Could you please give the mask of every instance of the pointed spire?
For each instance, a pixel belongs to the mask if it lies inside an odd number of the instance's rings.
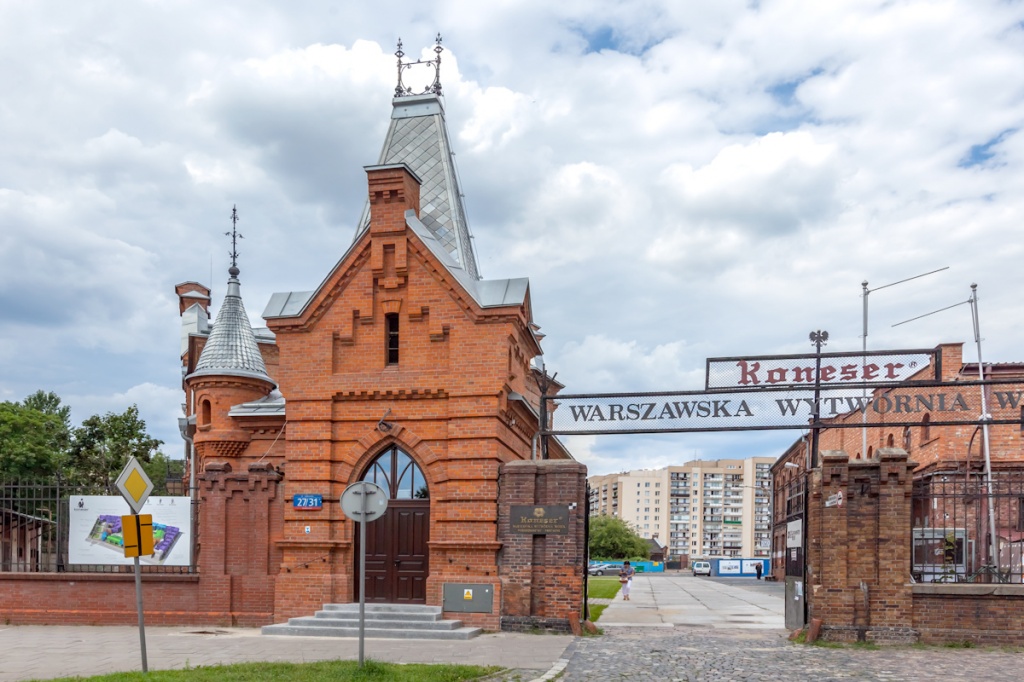
[[[189,377],[208,375],[240,376],[259,379],[274,384],[267,371],[248,317],[245,311],[240,292],[239,269],[237,265],[237,240],[243,236],[237,232],[238,210],[233,208],[231,217],[233,228],[224,234],[232,236],[231,266],[228,271],[229,275],[226,295],[217,316],[213,329],[201,354],[195,370]]]
[[[396,88],[390,127],[377,165],[405,163],[422,182],[420,193],[420,220],[452,258],[474,279],[480,279],[456,167],[444,116],[444,109],[441,99],[440,68],[442,47],[440,33],[435,40],[435,59],[404,63],[401,39],[395,54],[398,59],[398,84]],[[414,94],[402,81],[403,70],[416,65],[431,65],[435,70],[434,82],[422,94]],[[359,238],[369,225],[370,207],[367,201],[354,239]]]

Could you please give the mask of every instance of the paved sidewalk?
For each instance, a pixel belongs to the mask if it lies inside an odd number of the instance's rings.
[[[911,682],[969,678],[994,682],[1015,682],[1024,678],[1024,653],[999,649],[951,649],[943,647],[884,647],[876,649],[796,645],[789,642],[784,625],[784,585],[739,578],[697,578],[681,573],[635,577],[630,602],[623,602],[620,596],[611,601],[598,622],[605,632],[603,637],[578,639],[566,654],[569,659],[560,682],[600,682],[624,680],[631,682],[781,680]]]
[[[682,572],[665,574],[638,575],[634,578],[630,601],[625,603],[619,595],[611,601],[599,620],[599,626],[605,629],[620,627],[688,627],[742,629],[782,629],[784,625],[784,586],[756,581],[752,579],[711,578],[697,577]]]
[[[951,649],[940,647],[882,647],[874,650],[851,647],[834,648],[793,644],[787,641],[785,631],[754,629],[739,630],[690,628],[652,628],[620,627],[607,629],[603,637],[582,639],[577,642],[561,682],[673,682],[677,681],[702,682],[803,680],[817,682],[848,682],[852,680],[878,682],[922,682],[970,679],[988,682],[1017,682],[1023,678],[1024,654],[996,649]]]
[[[0,626],[0,682],[70,676],[87,676],[115,672],[142,670],[138,628],[125,626]],[[334,659],[358,660],[358,639],[305,637],[262,636],[258,629],[186,627],[180,628],[146,627],[148,663],[150,670],[169,669],[254,661],[304,662]],[[451,663],[500,666],[518,671],[517,678],[525,681],[539,678],[554,667],[574,638],[566,635],[544,635],[495,633],[464,641],[385,639],[365,639],[365,657],[376,660],[404,663]]]

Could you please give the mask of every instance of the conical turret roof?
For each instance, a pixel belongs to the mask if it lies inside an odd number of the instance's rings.
[[[199,376],[235,376],[261,379],[274,385],[268,374],[240,294],[239,269],[233,265],[230,270],[227,291],[212,330],[194,371],[188,378]]]
[[[427,94],[397,97],[393,101],[391,122],[378,163],[382,165],[405,163],[422,182],[420,193],[420,220],[457,264],[474,280],[480,279],[446,125],[442,101],[437,94]],[[368,228],[370,216],[370,205],[367,201],[356,235],[356,240]]]

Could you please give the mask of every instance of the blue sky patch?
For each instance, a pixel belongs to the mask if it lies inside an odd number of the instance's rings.
[[[1017,131],[1014,127],[1003,131],[996,136],[984,143],[971,146],[967,153],[958,163],[958,167],[967,168],[983,165],[995,157],[996,151],[993,149],[1010,135]]]
[[[786,107],[797,106],[801,106],[799,102],[795,99],[795,92],[800,85],[810,79],[819,75],[824,72],[822,68],[815,68],[804,76],[796,78],[792,80],[780,82],[767,87],[766,92],[774,98],[778,104]]]

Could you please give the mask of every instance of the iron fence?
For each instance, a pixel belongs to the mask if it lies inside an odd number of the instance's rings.
[[[70,519],[70,499],[74,496],[109,495],[104,486],[72,486],[58,481],[18,481],[0,480],[0,573],[38,573],[42,572],[113,573],[131,572],[135,569],[130,565],[94,564],[71,563],[69,559]],[[149,573],[195,573],[194,557],[192,566],[143,565],[142,570]]]
[[[912,504],[912,576],[920,582],[952,582],[1021,583],[1024,578],[1024,472],[993,472],[991,488],[987,485],[985,476],[979,472],[949,472],[932,474],[914,481]]]

